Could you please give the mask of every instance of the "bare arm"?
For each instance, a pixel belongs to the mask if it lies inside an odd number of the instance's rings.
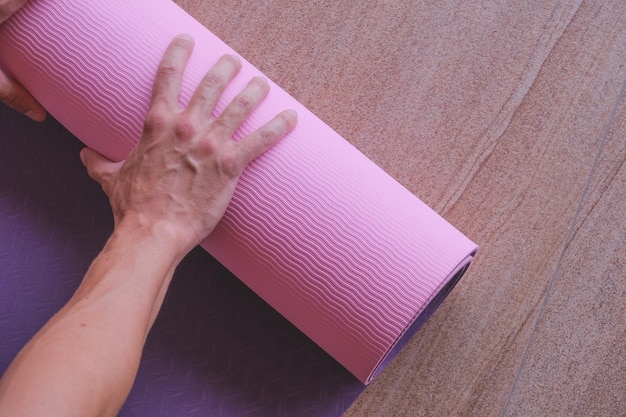
[[[238,58],[226,55],[209,71],[185,110],[180,110],[177,105],[184,68],[194,43],[188,36],[181,36],[172,41],[162,61],[155,82],[151,107],[141,141],[123,163],[113,163],[90,149],[83,150],[81,157],[92,177],[102,185],[110,200],[115,220],[115,230],[100,254],[94,261],[74,296],[21,351],[0,381],[0,415],[4,417],[21,416],[114,416],[125,400],[134,380],[146,336],[156,317],[176,266],[187,253],[214,229],[228,205],[240,174],[249,162],[267,150],[296,125],[296,114],[291,111],[282,112],[259,130],[238,143],[232,140],[233,132],[267,94],[269,87],[263,79],[253,79],[215,121],[210,118],[210,114],[225,85],[240,69]]]
[[[22,85],[15,80],[0,67],[0,101],[12,108],[22,113],[36,121],[43,121],[46,117],[46,112],[43,108]],[[0,24],[6,20],[29,0],[0,0]]]

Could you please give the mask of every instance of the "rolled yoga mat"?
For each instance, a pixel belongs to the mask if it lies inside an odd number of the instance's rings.
[[[297,128],[266,154],[254,161],[245,171],[223,220],[202,245],[210,254],[364,383],[370,382],[447,295],[468,268],[477,246],[270,80],[272,88],[268,97],[233,136],[238,141],[265,123],[282,109],[295,108],[300,116]],[[179,33],[190,33],[197,42],[186,71],[179,105],[186,106],[198,82],[222,54],[235,52],[170,0],[111,0],[104,2],[86,2],[78,0],[32,0],[0,28],[0,64],[24,85],[56,119],[88,146],[114,160],[123,160],[140,138],[157,66],[170,40]],[[263,74],[242,58],[243,68],[224,93],[214,112],[219,114],[251,77]]]

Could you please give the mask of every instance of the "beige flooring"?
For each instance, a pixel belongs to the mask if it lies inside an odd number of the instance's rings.
[[[177,2],[398,180],[482,247],[464,280],[389,367],[358,398],[344,416],[626,416],[626,4],[623,0],[591,1],[569,0],[411,0],[407,1],[181,0]]]

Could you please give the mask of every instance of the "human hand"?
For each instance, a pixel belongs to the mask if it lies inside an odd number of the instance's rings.
[[[0,0],[0,24],[6,20],[26,3],[29,1],[27,0]]]
[[[160,64],[154,84],[151,105],[144,127],[143,137],[123,162],[113,162],[87,147],[81,153],[81,157],[91,177],[101,184],[111,203],[116,227],[129,223],[133,227],[165,225],[174,234],[182,252],[187,253],[212,231],[223,215],[234,192],[237,181],[248,163],[263,153],[295,127],[297,120],[296,111],[285,111],[239,142],[233,141],[232,134],[269,92],[269,86],[263,78],[254,78],[249,83],[215,120],[210,115],[226,85],[239,71],[241,64],[238,58],[228,55],[222,57],[206,75],[193,95],[187,108],[180,109],[178,103],[184,69],[193,48],[193,41],[189,35],[180,35],[171,42]]]
[[[43,121],[46,116],[46,112],[43,108],[32,96],[27,90],[0,68],[0,101],[19,112],[23,113],[27,116],[36,121]],[[25,4],[29,0],[0,0],[0,23],[4,22],[14,13]]]

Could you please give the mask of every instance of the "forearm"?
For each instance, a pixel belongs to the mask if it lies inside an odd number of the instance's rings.
[[[35,336],[20,353],[0,382],[0,415],[8,417],[17,416],[114,416],[125,400],[134,379],[146,336],[156,317],[174,270],[184,253],[178,250],[175,235],[164,226],[139,227],[135,224],[123,224],[118,227],[90,268],[74,296]]]
[[[212,231],[223,215],[232,197],[238,180],[248,163],[265,152],[296,126],[297,116],[294,111],[284,111],[243,139],[234,141],[232,135],[270,91],[267,81],[254,77],[217,118],[213,117],[214,107],[228,82],[233,79],[241,67],[240,59],[226,55],[212,67],[199,84],[186,109],[180,109],[179,102],[184,70],[194,43],[189,35],[180,35],[170,43],[156,72],[150,107],[141,140],[123,162],[113,162],[89,149],[82,150],[81,157],[91,177],[100,183],[110,200],[116,224],[115,232],[89,270],[75,295],[26,346],[11,365],[0,381],[0,417],[114,416],[123,404],[134,380],[146,336],[155,319],[174,271],[183,256]]]

